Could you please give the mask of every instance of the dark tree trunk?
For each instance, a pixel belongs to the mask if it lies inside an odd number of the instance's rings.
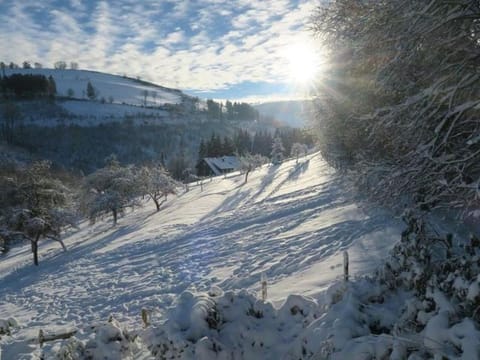
[[[35,240],[31,240],[31,242],[33,257],[34,265],[38,266],[39,262],[38,261],[38,243],[40,235],[38,234],[37,233]]]
[[[117,209],[112,209],[113,219],[113,225],[116,225],[117,223]]]
[[[155,197],[152,198],[154,202],[156,207],[156,208],[157,213],[160,209],[160,204],[157,198]]]

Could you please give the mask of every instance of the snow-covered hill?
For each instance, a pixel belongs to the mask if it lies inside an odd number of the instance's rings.
[[[122,218],[117,227],[112,227],[109,218],[90,227],[86,222],[65,237],[68,251],[63,253],[57,243],[42,243],[40,250],[40,267],[33,267],[28,246],[12,249],[0,262],[0,319],[14,316],[22,327],[10,337],[3,337],[0,342],[5,360],[27,353],[39,353],[38,345],[33,342],[41,328],[52,331],[59,328],[84,327],[95,321],[107,319],[111,314],[123,324],[136,328],[141,327],[140,312],[142,308],[152,309],[154,318],[161,320],[182,291],[206,291],[214,285],[226,290],[248,289],[259,292],[261,273],[268,278],[268,299],[278,306],[292,293],[317,297],[342,274],[343,250],[349,250],[351,274],[358,275],[372,271],[399,237],[400,224],[383,211],[362,209],[356,204],[341,178],[335,175],[317,153],[302,159],[296,165],[294,159],[279,166],[267,165],[251,174],[245,185],[243,175],[231,174],[226,178],[215,178],[169,199],[160,212],[156,213],[153,204],[149,203]]]
[[[98,72],[85,70],[55,69],[5,69],[5,74],[8,76],[15,73],[24,74],[36,74],[43,75],[47,77],[52,76],[55,81],[57,89],[57,95],[62,96],[69,97],[69,90],[73,90],[72,98],[77,99],[87,99],[86,89],[89,81],[96,90],[98,99],[103,98],[108,102],[110,98],[115,103],[119,104],[138,105],[144,105],[145,97],[145,91],[148,91],[147,99],[147,105],[155,105],[180,103],[183,95],[181,91],[163,87],[153,84],[121,76]]]
[[[93,126],[107,122],[118,122],[129,118],[136,124],[154,124],[177,123],[185,122],[187,118],[181,119],[172,109],[177,104],[182,104],[183,111],[190,112],[193,106],[193,98],[184,94],[179,90],[167,88],[154,84],[126,77],[86,70],[34,69],[4,69],[7,76],[15,73],[26,74],[36,74],[53,77],[56,84],[58,101],[54,104],[36,101],[19,102],[22,114],[27,124],[34,124],[44,126],[68,125]],[[96,100],[87,99],[87,86],[88,82],[92,84],[96,94]],[[191,120],[196,117],[190,114],[187,119]]]

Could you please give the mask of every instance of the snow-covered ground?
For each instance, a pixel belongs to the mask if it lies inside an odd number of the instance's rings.
[[[15,73],[22,74],[36,74],[43,75],[47,77],[51,75],[55,80],[58,96],[68,96],[68,89],[73,90],[73,98],[80,99],[87,99],[86,90],[89,81],[97,92],[98,99],[103,98],[107,101],[111,97],[116,104],[144,105],[144,92],[148,90],[147,105],[155,105],[180,103],[182,93],[178,90],[165,88],[152,84],[144,83],[128,78],[116,75],[86,70],[34,69],[5,69],[5,74],[8,76]]]
[[[43,115],[35,113],[35,104],[33,109],[27,108],[25,114],[26,120],[41,126],[56,126],[60,124],[86,126],[91,126],[106,122],[121,121],[128,117],[133,121],[140,124],[149,123],[153,124],[164,123],[168,121],[178,121],[176,117],[161,107],[165,105],[180,104],[186,97],[181,91],[167,88],[116,75],[84,70],[34,69],[4,69],[7,76],[15,73],[26,74],[36,74],[54,77],[57,89],[57,96],[70,98],[55,102],[58,108],[63,110],[58,113]],[[89,81],[98,95],[96,101],[92,101],[87,98],[86,90]]]
[[[385,258],[388,251],[399,238],[402,225],[389,214],[380,210],[361,208],[342,179],[331,170],[317,153],[301,159],[298,165],[293,159],[278,166],[268,165],[251,173],[246,184],[242,175],[232,174],[205,182],[202,187],[196,184],[164,204],[160,212],[155,212],[153,202],[123,216],[116,227],[112,227],[110,218],[91,226],[85,223],[64,238],[69,251],[63,252],[57,243],[43,243],[40,248],[40,266],[34,268],[28,246],[13,249],[0,260],[0,320],[15,316],[20,326],[19,330],[0,340],[2,359],[29,358],[26,354],[38,354],[39,348],[35,342],[40,328],[50,330],[83,327],[93,322],[106,320],[112,314],[117,321],[131,328],[141,328],[140,313],[142,308],[151,309],[153,319],[164,320],[169,308],[185,290],[197,293],[218,285],[223,291],[244,289],[259,292],[262,273],[268,280],[268,299],[278,308],[292,292],[317,298],[324,296],[326,288],[342,276],[343,251],[348,250],[350,257],[350,273],[355,276],[369,273]]]

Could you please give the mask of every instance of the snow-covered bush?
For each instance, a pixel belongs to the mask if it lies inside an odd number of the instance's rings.
[[[327,160],[337,167],[347,166],[358,171],[358,178],[372,196],[393,206],[403,204],[399,199],[406,196],[423,210],[438,207],[456,207],[467,214],[478,209],[480,169],[480,88],[478,84],[479,35],[480,5],[477,1],[464,0],[454,1],[433,0],[428,2],[395,0],[389,1],[372,1],[338,0],[321,3],[313,19],[312,28],[322,42],[324,53],[331,63],[327,78],[320,80],[325,86],[319,87],[321,100],[317,122],[321,150]]]
[[[410,291],[414,296],[406,302],[403,312],[395,327],[397,335],[410,332],[416,333],[423,338],[423,344],[427,351],[437,356],[444,356],[450,358],[478,358],[480,354],[480,333],[476,329],[480,320],[479,307],[480,309],[480,240],[472,235],[467,244],[455,244],[451,233],[439,238],[423,219],[413,216],[411,212],[407,212],[404,217],[409,227],[402,234],[401,242],[394,247],[390,257],[378,274],[378,281],[394,291]]]
[[[217,288],[205,294],[194,294],[188,291],[181,294],[175,305],[168,314],[166,322],[162,325],[147,329],[143,337],[145,343],[149,344],[152,354],[158,359],[178,358],[183,359],[256,359],[277,358],[286,351],[298,335],[302,331],[319,316],[319,307],[315,301],[306,297],[295,295],[290,296],[281,308],[277,309],[270,303],[262,301],[252,294],[244,290],[237,292],[223,292]]]
[[[0,319],[0,337],[1,339],[1,335],[11,335],[11,333],[12,329],[17,328],[18,328],[19,325],[16,319],[12,317],[11,317],[7,319]]]
[[[101,360],[138,359],[138,354],[142,352],[142,346],[137,336],[122,328],[119,322],[112,318],[107,322],[95,324],[71,338],[53,346],[46,346],[43,352],[44,358],[53,358],[61,360]]]

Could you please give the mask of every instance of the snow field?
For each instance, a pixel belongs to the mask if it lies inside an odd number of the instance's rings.
[[[70,116],[63,114],[57,116],[37,117],[32,115],[30,122],[44,126],[57,126],[63,124],[85,126],[92,126],[111,121],[121,121],[129,116],[135,124],[179,122],[167,111],[158,107],[166,104],[170,105],[181,103],[184,95],[178,90],[164,88],[153,84],[143,83],[121,76],[85,70],[24,69],[4,69],[7,76],[15,73],[26,74],[36,74],[54,77],[57,89],[57,96],[67,97],[69,90],[73,91],[73,95],[70,100],[57,101],[57,105],[65,110]],[[91,101],[87,99],[86,90],[89,81],[97,92],[97,101]],[[105,103],[100,103],[101,99],[105,99]],[[145,99],[148,107],[144,107]],[[148,91],[147,97],[143,94]]]
[[[104,97],[107,102],[110,96],[114,99],[114,103],[119,104],[142,105],[144,102],[144,96],[142,92],[146,90],[150,92],[155,90],[156,94],[155,99],[149,95],[147,97],[147,105],[173,104],[181,102],[181,92],[176,90],[159,87],[152,85],[143,84],[132,79],[110,74],[85,70],[68,70],[46,69],[5,69],[6,75],[8,76],[15,73],[22,74],[36,74],[43,75],[47,77],[51,75],[55,81],[57,89],[57,95],[62,96],[67,96],[67,91],[71,88],[74,92],[73,98],[80,99],[86,99],[86,90],[88,82],[98,91],[98,99]]]
[[[77,327],[92,337],[89,324],[107,320],[111,314],[123,326],[130,329],[141,329],[140,313],[142,309],[149,309],[154,324],[177,321],[169,315],[186,296],[196,298],[216,286],[222,289],[231,299],[241,289],[259,293],[261,275],[265,273],[268,283],[268,304],[262,303],[262,312],[274,314],[272,324],[259,327],[277,327],[283,303],[290,293],[309,295],[311,299],[301,298],[302,307],[318,301],[317,313],[323,312],[325,289],[342,276],[343,250],[350,251],[350,271],[353,276],[367,274],[384,258],[388,250],[399,237],[401,225],[383,211],[360,209],[341,179],[332,172],[317,153],[303,158],[297,166],[294,160],[275,166],[265,166],[251,173],[246,184],[242,175],[234,174],[205,181],[203,187],[191,186],[190,191],[169,199],[160,212],[155,213],[153,203],[149,203],[120,219],[117,227],[112,227],[110,218],[91,226],[85,223],[64,238],[68,251],[63,253],[58,245],[44,242],[40,247],[40,267],[31,266],[31,255],[27,246],[13,249],[0,261],[0,319],[15,316],[21,328],[11,336],[2,338],[0,343],[5,359],[21,354],[36,356],[41,352],[34,340],[41,328],[51,331]],[[270,350],[277,346],[280,340],[286,344],[271,354],[283,354],[294,336],[281,332],[270,340]],[[241,293],[246,303],[260,303],[249,293]],[[205,325],[191,332],[205,336]],[[268,352],[261,348],[256,354],[261,358]],[[144,341],[147,347],[154,347],[155,341]],[[298,322],[306,326],[314,320]],[[44,348],[51,346],[58,350],[58,342]],[[212,345],[205,340],[206,349]]]

